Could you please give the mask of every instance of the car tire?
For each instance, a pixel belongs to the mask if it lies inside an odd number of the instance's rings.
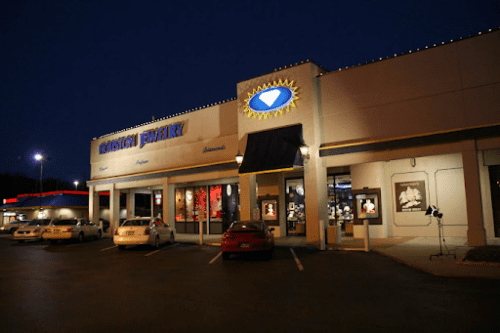
[[[159,249],[160,245],[160,240],[158,236],[155,237],[153,248],[154,247],[155,249]]]
[[[84,235],[83,233],[79,233],[78,237],[78,241],[79,243],[83,243],[85,239]]]
[[[174,244],[175,240],[175,237],[173,231],[170,236],[170,243],[173,244]]]
[[[24,240],[18,240],[18,243],[24,243]]]
[[[223,252],[222,255],[223,260],[229,260],[230,258],[230,256],[231,254],[227,252]]]
[[[51,239],[50,242],[52,245],[56,245],[57,244],[57,240],[55,239]]]
[[[118,249],[121,250],[125,250],[126,246],[127,245],[118,245]]]
[[[103,231],[99,230],[97,236],[96,235],[97,240],[100,240],[102,237],[102,232]]]

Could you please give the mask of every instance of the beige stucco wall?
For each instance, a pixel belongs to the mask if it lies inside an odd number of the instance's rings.
[[[416,135],[437,131],[449,130],[495,123],[500,123],[500,61],[500,31],[448,44],[381,61],[371,64],[334,72],[320,77],[325,143],[335,143],[347,141],[360,141]]]
[[[190,166],[203,165],[234,160],[237,150],[237,127],[236,100],[226,103],[159,121],[154,122],[95,140],[91,141],[91,179],[94,180],[118,176],[180,168]],[[147,144],[141,148],[139,136],[143,132],[183,122],[182,136]],[[136,146],[104,154],[99,154],[99,145],[103,143],[126,137],[131,135],[137,135]],[[223,149],[204,152],[206,148],[218,148],[223,146]]]

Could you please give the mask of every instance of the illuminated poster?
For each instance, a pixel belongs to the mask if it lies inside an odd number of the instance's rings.
[[[427,208],[425,186],[425,181],[411,181],[405,182],[395,183],[396,212],[416,212],[425,211]]]
[[[275,200],[263,200],[262,203],[262,220],[277,220],[277,201]]]

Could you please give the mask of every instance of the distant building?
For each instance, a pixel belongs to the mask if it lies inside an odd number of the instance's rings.
[[[500,241],[500,49],[500,30],[495,30],[472,37],[414,50],[363,64],[330,72],[312,62],[288,65],[269,73],[236,83],[237,97],[105,135],[91,141],[91,179],[88,183],[90,217],[94,220],[99,218],[99,192],[110,192],[109,218],[114,229],[120,216],[119,193],[127,193],[126,215],[134,216],[135,193],[150,193],[154,214],[159,214],[179,233],[197,233],[201,222],[205,233],[220,234],[236,219],[246,220],[259,219],[274,227],[277,236],[301,235],[312,245],[319,245],[321,220],[328,229],[337,224],[355,237],[363,237],[363,220],[369,221],[370,237],[381,238],[403,236],[439,236],[435,218],[425,214],[428,207],[435,204],[443,215],[444,235],[467,237],[470,247]],[[239,151],[244,159],[240,167],[234,160]],[[197,92],[187,90],[184,99]],[[301,154],[301,147],[309,150]]]

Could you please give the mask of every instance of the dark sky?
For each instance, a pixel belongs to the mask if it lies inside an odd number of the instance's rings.
[[[42,152],[52,158],[44,164],[44,176],[71,182],[75,179],[90,178],[90,143],[93,138],[150,121],[153,114],[158,118],[236,97],[236,82],[271,72],[276,68],[310,59],[330,71],[423,47],[497,28],[500,24],[500,1],[427,0],[395,1],[315,1],[232,0],[228,1],[174,1],[125,0],[119,1],[47,0],[43,1],[3,0],[0,5],[0,172],[19,172],[34,178],[37,173],[33,158],[34,152]]]

